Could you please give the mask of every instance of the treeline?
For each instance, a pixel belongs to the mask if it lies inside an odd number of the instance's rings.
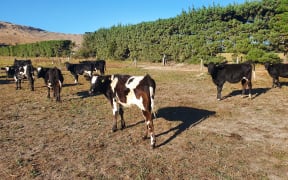
[[[152,22],[145,22],[135,25],[121,25],[114,26],[108,29],[104,28],[85,34],[83,43],[78,55],[85,57],[91,57],[119,59],[132,59],[156,61],[161,61],[163,54],[178,62],[190,62],[195,63],[201,60],[215,60],[219,59],[218,53],[234,53],[235,58],[240,54],[245,54],[246,60],[259,61],[265,61],[266,58],[279,59],[274,53],[287,53],[288,35],[288,0],[264,0],[260,1],[248,1],[243,4],[233,4],[221,8],[218,4],[211,7],[203,7],[198,9],[192,8],[183,12],[175,18],[162,19]],[[258,55],[257,56],[257,52],[262,52]]]
[[[70,56],[71,50],[73,46],[73,44],[71,40],[53,40],[49,41],[45,41],[34,43],[25,44],[21,44],[13,46],[5,46],[0,48],[0,55],[3,56],[7,56],[28,57],[65,57]]]

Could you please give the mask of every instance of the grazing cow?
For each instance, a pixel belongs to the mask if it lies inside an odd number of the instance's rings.
[[[53,89],[53,96],[56,97],[56,102],[60,102],[60,94],[61,90],[64,80],[63,76],[60,69],[56,68],[58,67],[50,68],[38,67],[37,70],[38,74],[37,75],[38,78],[43,78],[45,83],[47,87],[48,92],[47,94],[47,98],[50,98],[50,89]]]
[[[212,79],[214,83],[217,87],[217,99],[221,101],[221,93],[224,83],[227,81],[231,83],[237,83],[241,81],[242,87],[242,97],[245,93],[245,90],[248,84],[249,92],[249,98],[252,98],[251,94],[252,84],[251,80],[252,72],[252,64],[248,63],[236,64],[226,64],[227,62],[216,64],[211,62],[208,64],[204,64],[204,66],[208,68],[208,72],[212,77]]]
[[[85,63],[83,64],[87,63],[85,64],[91,64],[93,66],[93,70],[95,70],[97,72],[99,70],[101,75],[104,75],[106,70],[106,62],[105,60],[101,60],[91,61],[86,60],[84,61],[80,61],[80,63]]]
[[[273,63],[267,62],[263,64],[265,65],[264,66],[267,71],[272,78],[272,87],[278,87],[280,88],[281,86],[279,81],[279,77],[288,78],[288,64],[277,63]]]
[[[85,73],[89,75],[89,78],[91,78],[93,73],[93,67],[90,63],[88,64],[84,63],[76,64],[72,64],[68,62],[65,62],[66,69],[73,75],[75,82],[75,84],[78,84],[78,77],[79,75],[83,75]]]
[[[125,122],[123,116],[124,113],[123,108],[132,105],[137,105],[141,109],[143,114],[145,118],[146,126],[145,134],[142,138],[146,139],[149,132],[150,136],[152,149],[153,147],[154,149],[156,141],[154,131],[153,119],[152,115],[154,104],[154,99],[156,84],[154,80],[148,75],[144,76],[138,76],[122,75],[116,74],[118,75],[93,76],[91,80],[91,87],[89,93],[92,94],[98,92],[105,95],[105,96],[110,102],[113,108],[113,112],[114,118],[112,130],[113,132],[117,130],[117,116],[119,112],[121,119],[121,129],[126,128]]]

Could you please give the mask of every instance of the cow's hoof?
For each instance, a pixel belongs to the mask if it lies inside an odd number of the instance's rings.
[[[145,140],[149,137],[146,135],[145,135],[141,137],[143,138],[141,139]]]
[[[151,149],[155,149],[156,145],[155,143],[151,145]]]
[[[113,127],[112,130],[112,132],[116,132],[117,131],[117,127]]]

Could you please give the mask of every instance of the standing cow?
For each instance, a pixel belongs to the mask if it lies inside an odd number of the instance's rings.
[[[84,73],[88,74],[89,78],[89,80],[92,76],[93,72],[93,68],[92,64],[88,63],[87,64],[83,63],[78,64],[74,64],[67,62],[65,62],[66,69],[73,75],[75,84],[78,84],[78,77],[79,75],[83,75]]]
[[[63,84],[64,78],[61,72],[61,70],[56,67],[52,68],[50,68],[38,67],[37,70],[38,74],[37,75],[38,78],[43,78],[46,86],[47,86],[47,97],[50,98],[50,89],[54,90],[53,91],[53,96],[56,97],[56,102],[60,102],[60,94]]]
[[[31,60],[19,60],[15,59],[14,61],[14,65],[15,71],[14,77],[16,85],[16,90],[21,89],[21,83],[24,78],[27,78],[29,82],[31,91],[34,91],[34,68],[33,68]]]
[[[105,96],[110,102],[113,109],[114,121],[112,129],[113,132],[117,130],[117,116],[119,112],[121,119],[121,129],[126,128],[125,122],[123,116],[124,113],[123,108],[132,105],[137,105],[141,109],[143,114],[145,118],[146,128],[145,133],[142,139],[146,139],[149,133],[151,140],[151,147],[154,148],[156,141],[154,131],[153,119],[152,115],[154,104],[154,99],[156,84],[154,80],[148,75],[144,76],[138,76],[122,75],[116,74],[118,75],[93,76],[91,80],[91,87],[89,93],[92,94],[98,92],[105,95]]]
[[[249,92],[249,98],[252,98],[251,94],[252,86],[251,78],[252,74],[252,68],[253,68],[252,64],[248,63],[236,64],[227,64],[227,62],[216,64],[212,62],[208,63],[210,64],[204,64],[204,66],[208,68],[208,72],[212,77],[212,79],[214,83],[217,87],[217,99],[221,101],[221,93],[224,83],[227,81],[231,83],[237,83],[241,81],[242,87],[242,97],[245,93],[245,90],[248,84]]]
[[[277,63],[273,63],[267,62],[263,64],[265,65],[264,66],[267,71],[272,78],[272,87],[278,87],[280,88],[281,86],[279,81],[279,77],[288,78],[288,64]]]
[[[101,75],[104,75],[106,70],[106,61],[104,60],[100,60],[92,61],[87,60],[83,61],[80,61],[80,63],[89,64],[91,64],[93,68],[93,71],[94,69],[96,73],[99,69]]]

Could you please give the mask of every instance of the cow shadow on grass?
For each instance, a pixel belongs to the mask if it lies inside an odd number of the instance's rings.
[[[3,84],[9,84],[15,81],[8,79],[0,79],[0,85]]]
[[[272,88],[254,88],[254,90],[253,88],[251,92],[252,94],[252,99],[254,99],[259,96],[266,93],[267,92]],[[242,92],[242,90],[235,90],[233,91],[227,95],[222,97],[222,101],[223,100],[233,96],[239,96],[237,95],[241,96]],[[246,92],[244,96],[243,97],[243,98],[247,98],[248,96],[248,90],[246,90]]]
[[[195,126],[216,113],[215,111],[211,111],[207,110],[188,107],[184,107],[180,106],[178,107],[166,107],[162,108],[157,111],[157,117],[159,118],[163,118],[168,121],[180,121],[182,122],[178,125],[169,129],[168,130],[156,135],[157,136],[161,136],[167,134],[171,132],[175,132],[163,142],[157,145],[157,147],[160,147],[168,143],[179,135],[183,132],[188,128]]]
[[[83,91],[75,93],[78,95],[76,96],[78,96],[82,99],[83,99],[95,96],[102,95],[99,93],[89,94],[89,91]]]

